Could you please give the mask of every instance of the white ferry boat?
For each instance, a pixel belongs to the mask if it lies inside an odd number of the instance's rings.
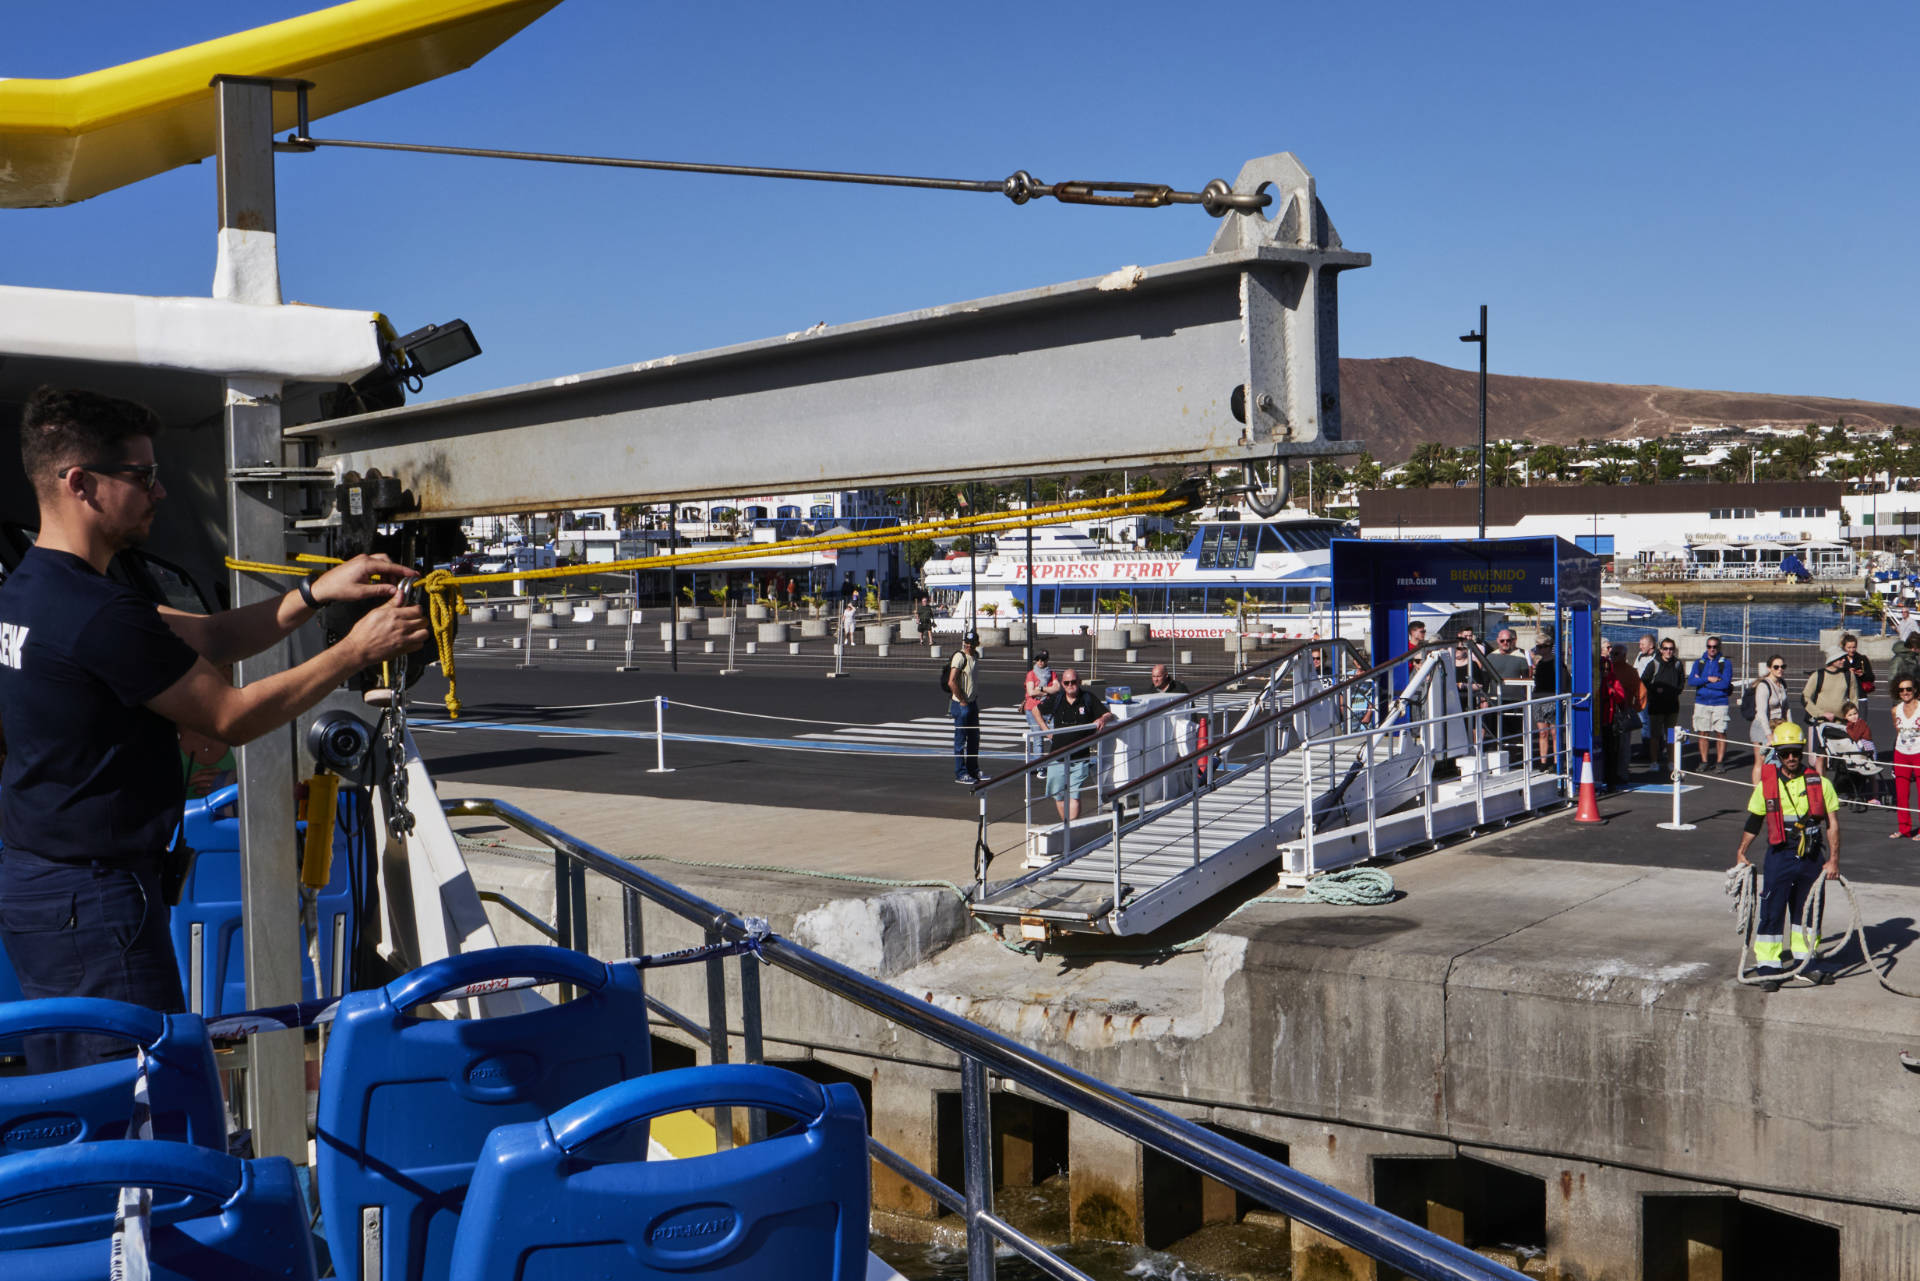
[[[1015,531],[972,559],[965,552],[927,562],[922,571],[925,586],[943,615],[936,620],[936,631],[963,631],[970,619],[1004,623],[1031,617],[1039,635],[1068,635],[1127,626],[1149,626],[1154,636],[1184,639],[1221,638],[1239,629],[1289,638],[1314,638],[1334,635],[1330,570],[1332,539],[1356,534],[1350,523],[1288,508],[1268,519],[1237,508],[1221,508],[1199,521],[1184,551],[1143,551],[1102,540],[1103,530],[1083,521],[1032,530],[1032,583],[1028,583],[1028,533]],[[1367,609],[1342,610],[1340,635],[1364,638],[1371,624]],[[1448,613],[1435,609],[1429,622],[1443,621]]]

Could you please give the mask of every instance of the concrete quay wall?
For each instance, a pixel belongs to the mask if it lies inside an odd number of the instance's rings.
[[[1507,1201],[1543,1195],[1541,1253],[1525,1264],[1530,1275],[1588,1279],[1737,1276],[1771,1231],[1830,1233],[1836,1277],[1920,1278],[1920,1080],[1899,1067],[1898,1051],[1920,1044],[1920,1003],[1891,998],[1867,977],[1770,996],[1730,983],[1735,944],[1717,874],[1485,857],[1467,848],[1399,865],[1400,902],[1368,910],[1258,905],[1216,927],[1201,946],[1168,957],[1020,956],[973,928],[946,890],[871,890],[843,881],[650,865],[653,870],[841,961],[1239,1139],[1258,1141],[1303,1172],[1479,1247]],[[784,974],[765,972],[766,1058],[864,1081],[877,1137],[929,1169],[941,1170],[957,1076],[949,1053]],[[1217,1194],[1173,1195],[1152,1154],[1075,1120],[1054,1143],[1070,1173],[1072,1233],[1162,1244],[1174,1230],[1154,1218],[1207,1223]],[[483,855],[471,859],[476,883],[550,913],[551,868]],[[1376,1275],[1371,1263],[1298,1228],[1290,1236],[1295,1277]],[[648,973],[649,991],[696,1018],[705,1018],[704,969],[696,966]],[[589,898],[595,952],[613,956],[620,946],[618,898],[596,883]],[[1920,892],[1862,886],[1866,910],[1875,920],[1920,919]],[[876,1166],[877,1209],[932,1219],[925,1196]],[[995,1104],[1003,1172],[1034,1169],[1035,1142]],[[699,942],[694,926],[648,907],[645,946],[653,952]],[[503,918],[502,938],[533,941]]]

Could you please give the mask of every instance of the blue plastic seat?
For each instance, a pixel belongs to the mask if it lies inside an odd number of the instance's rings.
[[[541,1121],[498,1128],[489,1139],[477,1167],[457,1233],[449,1275],[465,1281],[589,1281],[648,1278],[713,1281],[862,1281],[867,1268],[870,1180],[864,1113],[852,1086],[823,1086],[781,1069],[747,1064],[677,1070],[612,1086]],[[709,1155],[669,1161],[601,1160],[595,1149],[607,1139],[653,1115],[720,1105],[759,1107],[796,1118],[796,1126],[762,1142]]]
[[[453,957],[422,967],[382,989],[347,994],[340,1006],[326,1052],[318,1108],[317,1171],[325,1234],[341,1281],[361,1281],[362,1240],[379,1233],[382,1281],[438,1281],[446,1275],[455,1229],[473,1167],[489,1134],[499,1125],[536,1120],[615,1082],[647,1073],[651,1061],[648,1015],[638,969],[605,964],[581,953],[554,947],[501,947]],[[456,987],[517,976],[570,982],[582,993],[565,1004],[497,1018],[454,1020],[413,1017],[412,1008]]]
[[[166,1015],[138,1006],[96,997],[14,1001],[0,1006],[0,1040],[41,1032],[86,1032],[115,1036],[144,1047],[148,1058],[149,1097],[155,1137],[226,1151],[226,1126],[219,1079],[203,1019],[190,1014]],[[131,1057],[57,1072],[0,1077],[0,1154],[125,1138],[132,1107],[136,1065]]]
[[[209,1017],[249,1010],[246,993],[239,824],[236,807],[238,788],[230,785],[186,804],[181,825],[181,837],[197,853],[177,906],[172,909],[170,928],[182,985],[190,1008]],[[344,918],[349,942],[354,936],[355,878],[365,885],[372,877],[370,866],[354,867],[353,844],[336,819],[343,814],[350,824],[366,821],[352,792],[341,793],[334,828],[334,852],[329,883],[318,896],[318,922],[321,968],[331,995],[336,935]],[[304,999],[312,999],[321,994],[304,947],[300,955]]]
[[[152,1281],[311,1281],[317,1274],[307,1215],[290,1162],[283,1157],[244,1161],[191,1145],[123,1140],[19,1154],[0,1159],[0,1209],[10,1226],[0,1227],[0,1276],[46,1281],[97,1281],[108,1276],[115,1203],[121,1186],[155,1189],[150,1235]]]

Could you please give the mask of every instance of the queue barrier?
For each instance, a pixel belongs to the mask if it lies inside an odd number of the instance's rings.
[[[93,1033],[122,1039],[145,1050],[154,1137],[225,1152],[226,1126],[219,1079],[204,1020],[189,1014],[164,1015],[135,1005],[97,998],[19,1000],[0,1006],[0,1039],[52,1032]],[[126,1138],[139,1066],[133,1057],[54,1072],[0,1078],[0,1156],[58,1146],[90,1144]]]
[[[316,1175],[327,1238],[340,1281],[363,1281],[366,1254],[377,1257],[379,1281],[433,1281],[449,1275],[448,1262],[475,1163],[495,1127],[539,1120],[606,1087],[650,1071],[649,1015],[638,969],[558,947],[514,946],[457,955],[417,969],[381,989],[350,993],[341,1000],[325,1054],[318,1102]],[[456,988],[528,976],[573,984],[580,995],[561,1005],[485,1019],[419,1018],[412,1011]],[[643,1157],[649,1136],[640,1125],[627,1139]]]
[[[177,1195],[157,1198],[150,1217],[151,1281],[313,1281],[317,1273],[307,1214],[290,1161],[283,1157],[243,1160],[201,1147],[159,1141],[117,1140],[10,1155],[0,1161],[0,1275],[43,1281],[99,1281],[109,1275],[115,1204],[121,1186],[149,1187]]]
[[[185,804],[180,836],[196,853],[177,906],[172,909],[170,929],[183,992],[191,1009],[210,1017],[247,1010],[240,829],[236,806],[239,787],[231,784]],[[372,866],[354,866],[354,842],[338,820],[345,809],[349,827],[367,822],[366,816],[348,808],[362,804],[350,790],[340,793],[334,824],[334,855],[328,884],[318,893],[319,979],[304,946],[300,951],[303,996],[307,999],[338,991],[332,981],[339,947],[351,947],[355,932],[355,882],[370,884]],[[297,836],[286,856],[297,860],[300,846]],[[304,834],[306,822],[300,822],[296,831]]]
[[[563,1276],[576,1281],[622,1278],[699,1278],[703,1281],[862,1281],[867,1267],[870,1173],[864,1112],[852,1085],[820,1085],[780,1068],[743,1064],[696,1067],[620,1082],[537,1121],[500,1127],[488,1138],[473,1176],[452,1252],[450,1275],[466,1281],[520,1281]],[[688,1108],[753,1107],[795,1119],[795,1126],[762,1141],[701,1156],[652,1163],[598,1150],[649,1118]]]

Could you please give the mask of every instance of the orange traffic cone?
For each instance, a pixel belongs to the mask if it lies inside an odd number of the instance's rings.
[[[1596,788],[1590,751],[1583,754],[1579,786],[1577,811],[1573,821],[1579,823],[1604,823],[1598,809]]]

